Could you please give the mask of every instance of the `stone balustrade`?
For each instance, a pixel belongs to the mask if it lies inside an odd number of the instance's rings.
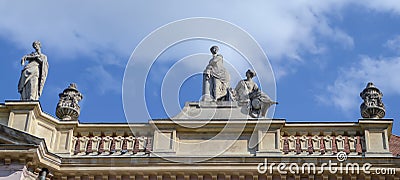
[[[354,135],[349,136],[347,135],[301,135],[284,135],[280,137],[281,144],[280,148],[283,154],[292,155],[333,155],[339,152],[344,152],[349,155],[361,155],[365,150],[365,141],[364,136]]]
[[[149,154],[152,150],[152,137],[140,136],[136,137],[133,135],[102,134],[96,135],[90,134],[92,135],[83,136],[80,134],[72,138],[72,142],[73,146],[71,154],[78,156],[83,156],[87,155],[91,156],[104,155],[144,155]]]

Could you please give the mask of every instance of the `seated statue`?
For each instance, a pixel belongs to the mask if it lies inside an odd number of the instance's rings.
[[[263,93],[258,87],[258,85],[254,82],[252,78],[256,76],[256,73],[252,70],[249,69],[246,73],[246,79],[239,81],[235,89],[236,93],[236,97],[237,101],[242,102],[248,102],[249,104],[249,115],[256,118],[263,117],[265,117],[267,111],[270,106],[274,104],[277,104],[277,102],[272,101],[267,94]]]

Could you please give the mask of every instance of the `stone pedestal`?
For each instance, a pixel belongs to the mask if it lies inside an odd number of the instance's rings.
[[[392,126],[393,120],[391,119],[361,119],[360,118],[359,123],[362,129],[364,130],[365,134],[365,156],[368,157],[393,157],[392,153],[389,150],[389,142],[388,137],[390,137],[390,134],[389,134],[392,130]]]
[[[199,102],[187,102],[184,107],[182,111],[177,115],[170,119],[175,120],[207,120],[230,119],[237,119],[244,120],[253,118],[248,114],[248,108],[247,103],[242,103],[231,101],[221,101],[213,102],[201,101]]]
[[[247,103],[229,102],[230,101],[207,102],[191,102],[187,103],[180,114],[170,119],[163,119],[150,121],[155,130],[153,151],[155,155],[159,156],[172,157],[176,156],[183,157],[206,157],[229,156],[242,156],[247,157],[256,155],[256,156],[279,155],[283,153],[280,150],[280,129],[284,124],[285,120],[276,120],[264,118],[252,118],[248,113]]]

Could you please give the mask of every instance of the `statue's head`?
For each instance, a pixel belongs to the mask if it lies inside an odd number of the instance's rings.
[[[210,49],[210,50],[212,54],[217,54],[217,53],[219,49],[219,47],[217,46],[212,46]]]
[[[41,45],[40,41],[37,40],[33,42],[32,45],[35,50],[38,50],[41,46]]]
[[[256,76],[256,75],[255,71],[251,70],[252,69],[248,69],[246,73],[246,77],[250,76],[248,77],[252,78]]]

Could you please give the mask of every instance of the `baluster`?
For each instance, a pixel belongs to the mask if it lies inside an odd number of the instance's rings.
[[[135,137],[134,148],[133,153],[136,154],[139,152],[139,141],[138,137]]]
[[[101,155],[108,155],[110,154],[112,142],[113,138],[110,136],[106,136],[104,137],[103,138],[103,151]]]
[[[145,144],[146,140],[145,137],[142,136],[138,138],[139,146],[139,150],[140,152],[144,152],[145,150],[145,146],[146,148]]]
[[[83,136],[78,138],[79,143],[80,147],[79,145],[79,151],[77,155],[86,155],[86,151],[87,145],[89,138],[87,136]]]
[[[280,141],[280,145],[279,148],[281,152],[283,152],[284,146],[283,148],[285,141],[285,136],[281,135],[279,141]]]
[[[92,147],[92,153],[91,151],[90,155],[98,155],[99,153],[99,147],[101,139],[101,137],[97,136],[93,136],[95,137],[91,137]]]
[[[145,152],[147,154],[149,154],[152,150],[152,138],[148,137],[147,138]]]
[[[283,149],[284,154],[288,154],[289,152],[289,146],[288,137],[286,136],[285,138],[284,136]]]
[[[133,153],[135,138],[134,136],[129,136],[125,138],[127,145],[126,143],[127,149],[126,155],[132,155]]]
[[[121,155],[122,151],[122,147],[124,138],[122,136],[118,136],[114,138],[115,150],[115,155]]]
[[[78,138],[79,137],[74,136],[72,139],[72,144],[73,144],[71,152],[75,155],[79,152],[80,144]]]
[[[353,154],[354,154],[354,153],[356,150],[356,138],[354,136],[350,136],[352,137],[349,137],[349,145],[350,153]]]
[[[332,141],[332,137],[329,135],[324,138],[325,142],[325,149],[326,153],[331,154],[332,152],[332,143],[333,145]]]
[[[338,153],[340,151],[344,151],[344,139],[342,135],[340,135],[336,137],[336,142]]]

